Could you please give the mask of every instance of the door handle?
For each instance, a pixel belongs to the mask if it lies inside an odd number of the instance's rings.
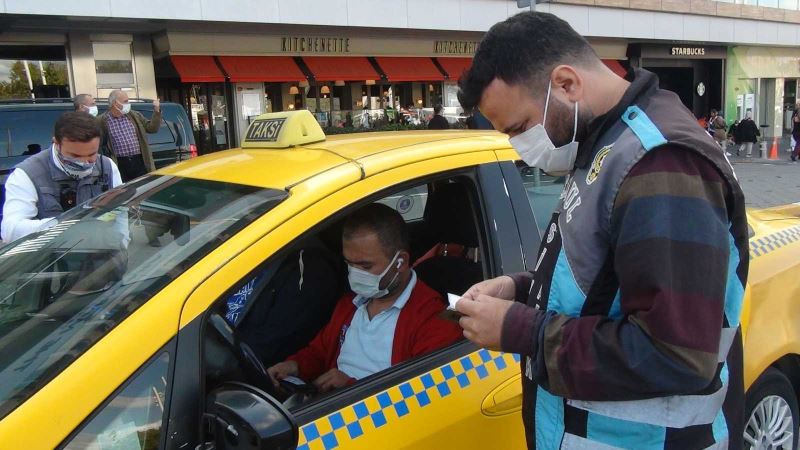
[[[522,407],[522,393],[521,374],[517,374],[504,382],[499,386],[490,392],[485,398],[482,404],[482,411],[485,415],[492,416],[498,416],[516,413],[520,411]]]

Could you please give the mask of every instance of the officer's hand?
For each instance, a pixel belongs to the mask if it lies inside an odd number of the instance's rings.
[[[474,299],[463,298],[457,303],[456,310],[465,315],[459,319],[459,323],[466,338],[477,345],[492,350],[500,350],[502,330],[503,323],[507,312],[513,304],[513,301],[498,298],[479,293]]]
[[[509,276],[503,276],[480,282],[472,286],[463,296],[465,299],[474,300],[477,296],[482,294],[491,297],[508,300],[514,300],[515,296],[516,288],[514,281]]]
[[[317,388],[320,393],[324,393],[347,386],[351,382],[352,378],[350,376],[334,367],[316,379],[313,383]]]
[[[289,360],[277,364],[267,369],[268,374],[273,384],[276,388],[279,387],[279,381],[289,376],[297,376],[299,372],[298,362]]]
[[[153,101],[153,107],[155,112],[160,112],[160,100],[161,99],[157,98]]]

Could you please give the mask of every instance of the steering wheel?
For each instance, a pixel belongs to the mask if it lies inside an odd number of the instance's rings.
[[[263,390],[271,396],[276,397],[277,391],[271,381],[266,368],[250,346],[239,338],[235,330],[222,316],[217,313],[212,313],[209,318],[209,322],[212,327],[233,352],[235,357],[240,365],[248,382]]]

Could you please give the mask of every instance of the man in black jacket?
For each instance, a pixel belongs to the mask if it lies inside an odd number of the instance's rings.
[[[741,154],[741,150],[745,150],[745,155],[748,159],[752,157],[752,151],[754,143],[756,143],[760,135],[760,131],[752,118],[752,112],[747,112],[746,116],[738,125],[736,132],[740,146],[737,151],[737,155]]]
[[[428,129],[437,130],[442,130],[450,128],[449,123],[446,118],[445,119],[442,115],[443,106],[438,103],[434,108],[434,115],[431,119],[428,124]]]

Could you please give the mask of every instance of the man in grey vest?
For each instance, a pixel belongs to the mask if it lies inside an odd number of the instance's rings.
[[[107,157],[98,155],[101,133],[100,125],[95,118],[84,112],[69,112],[59,116],[54,128],[53,144],[50,149],[30,157],[17,166],[5,183],[5,199],[0,233],[4,242],[10,242],[32,233],[47,229],[58,223],[54,217],[122,183],[117,166]]]
[[[713,139],[702,129],[674,93],[661,90],[656,75],[637,69],[628,80],[616,76],[599,58],[589,43],[564,21],[550,14],[527,12],[493,26],[479,45],[471,67],[461,80],[459,98],[465,110],[478,106],[496,129],[506,133],[523,161],[548,173],[567,176],[563,193],[543,236],[537,257],[531,261],[531,271],[499,277],[473,286],[457,304],[465,336],[480,346],[520,354],[524,425],[529,449],[735,449],[742,448],[744,395],[740,318],[749,260],[748,232],[743,195],[733,170]]]

